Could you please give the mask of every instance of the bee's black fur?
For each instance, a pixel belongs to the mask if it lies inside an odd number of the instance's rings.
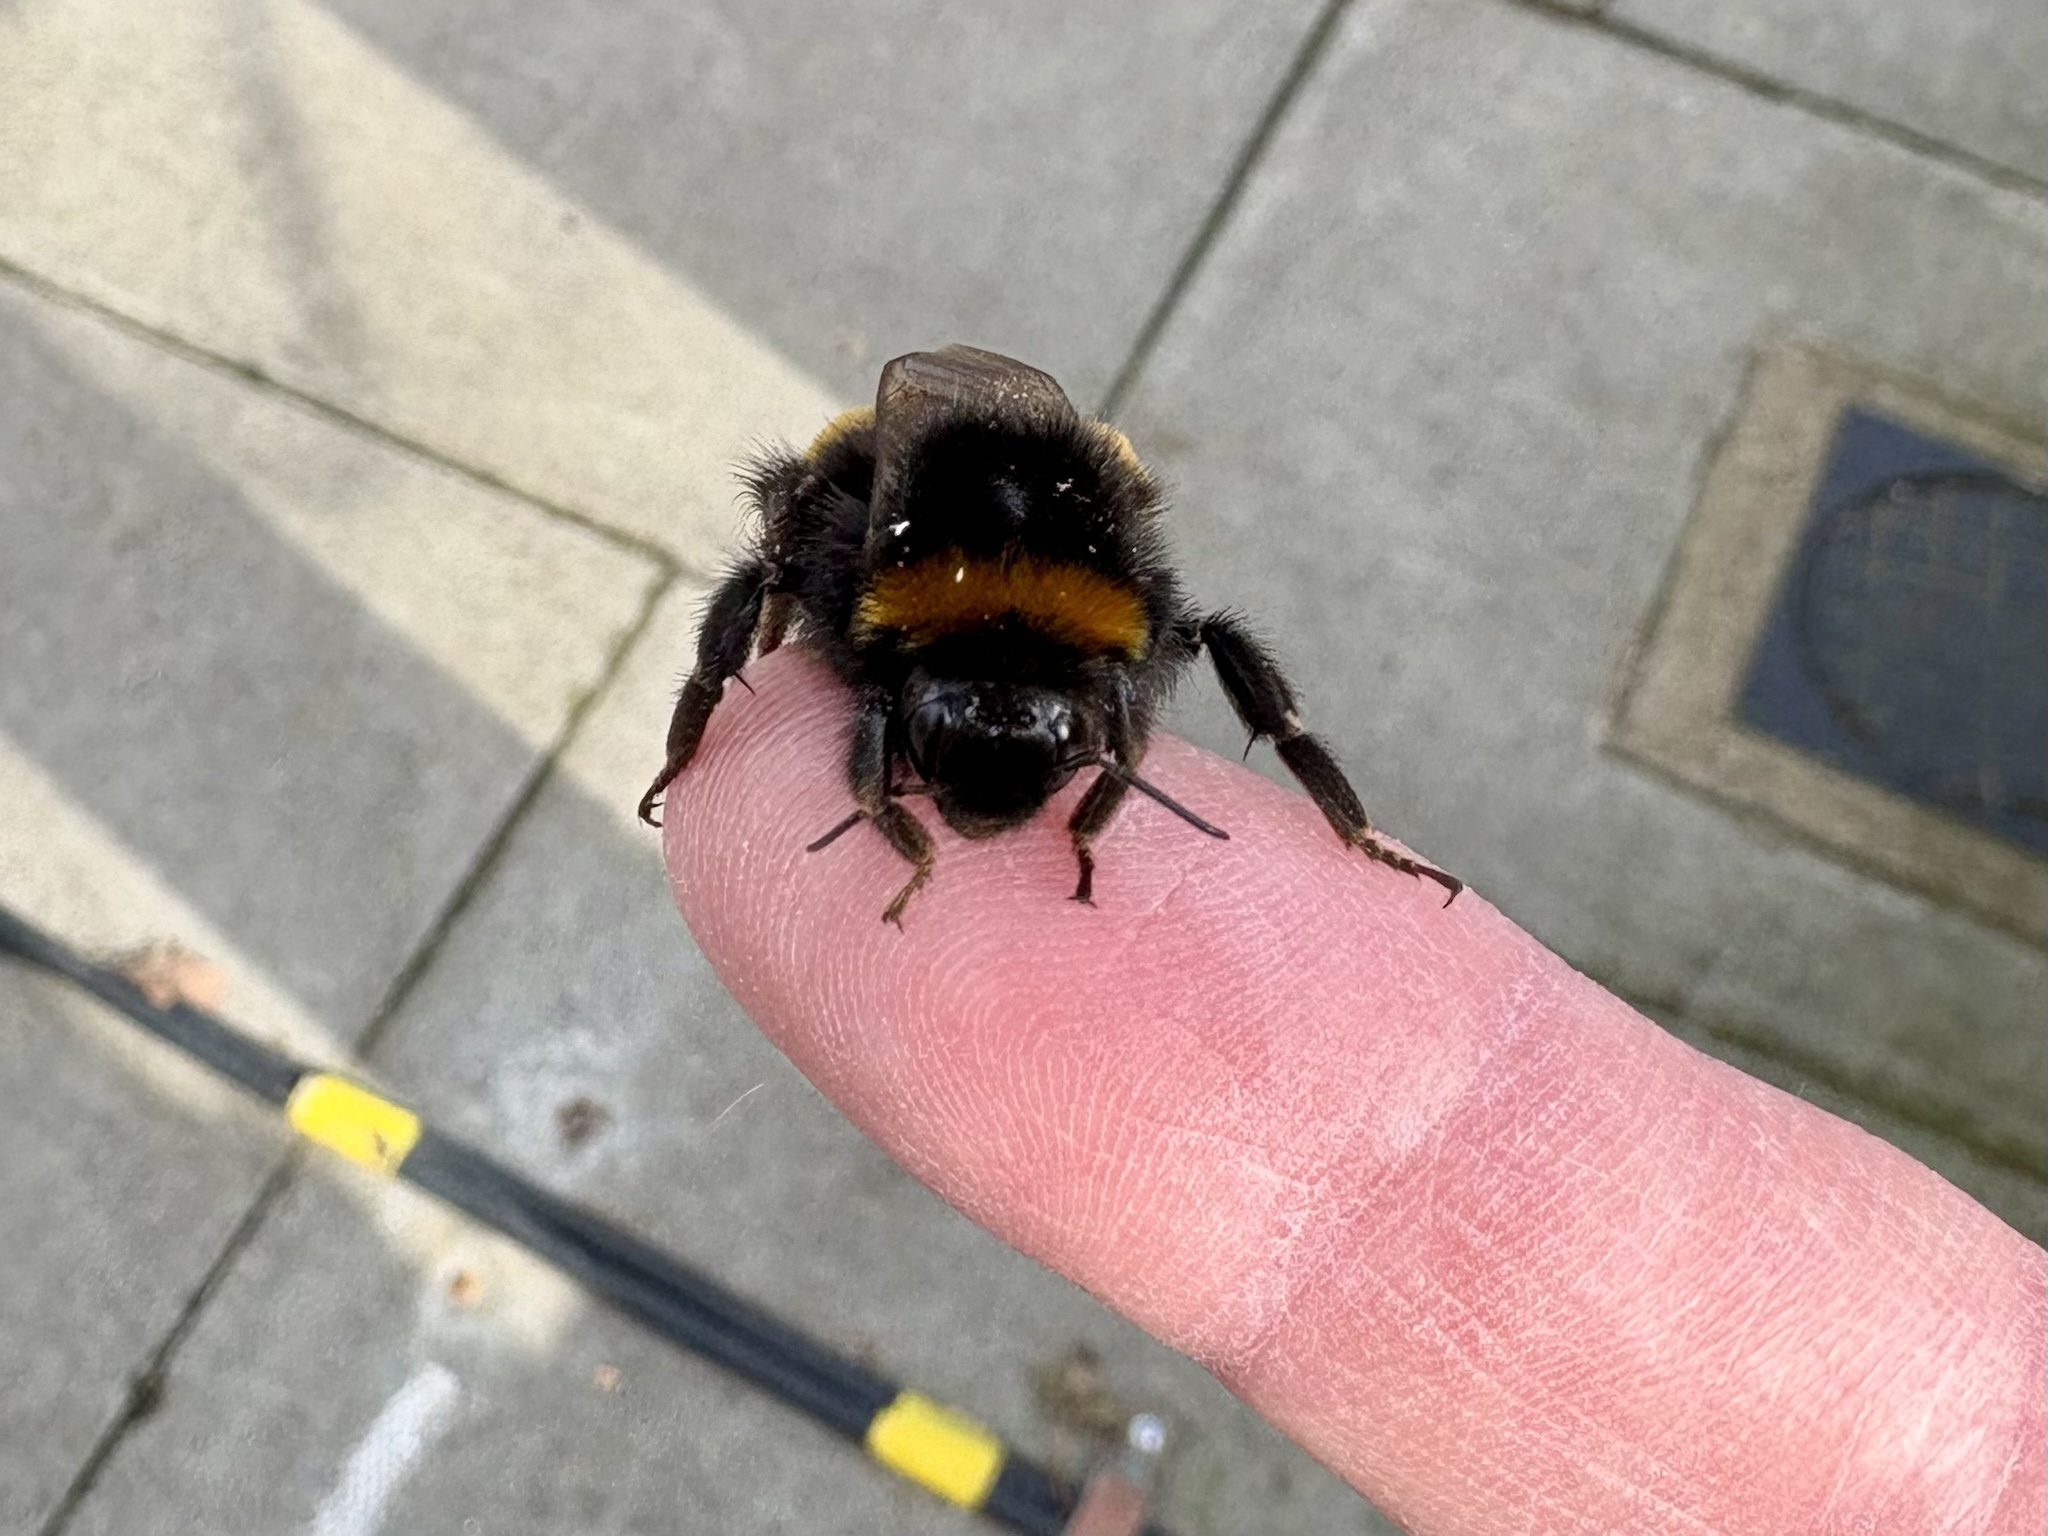
[[[942,819],[967,836],[989,836],[1028,819],[1079,770],[1100,770],[1068,823],[1080,869],[1075,899],[1092,900],[1093,842],[1134,786],[1214,836],[1225,835],[1136,776],[1155,717],[1179,674],[1206,646],[1231,704],[1254,738],[1267,737],[1346,843],[1395,868],[1442,882],[1455,898],[1460,882],[1380,844],[1336,760],[1302,726],[1292,692],[1272,658],[1234,614],[1200,614],[1183,596],[1160,533],[1160,491],[1118,433],[1080,417],[1049,377],[995,354],[955,346],[899,359],[885,368],[874,414],[848,413],[802,455],[778,449],[752,464],[745,479],[761,521],[760,537],[714,590],[669,731],[667,762],[639,807],[650,823],[655,799],[690,762],[716,699],[755,649],[772,650],[790,629],[854,689],[856,710],[847,766],[856,809],[813,848],[868,820],[915,870],[883,915],[894,923],[933,870],[933,842],[902,797],[929,794]]]

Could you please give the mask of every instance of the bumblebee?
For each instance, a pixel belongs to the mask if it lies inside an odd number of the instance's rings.
[[[866,821],[913,869],[882,915],[894,924],[934,871],[934,840],[904,801],[928,796],[942,821],[967,838],[986,838],[1024,823],[1079,772],[1096,772],[1067,823],[1079,871],[1072,899],[1092,905],[1095,842],[1133,789],[1214,838],[1229,835],[1138,775],[1150,731],[1179,674],[1205,649],[1252,743],[1266,737],[1344,842],[1373,860],[1442,885],[1454,900],[1463,883],[1382,843],[1329,749],[1304,729],[1290,684],[1237,614],[1198,611],[1183,594],[1161,534],[1162,491],[1119,430],[1081,416],[1051,376],[1005,356],[960,345],[898,357],[882,370],[875,404],[834,418],[803,454],[771,450],[744,474],[762,531],[713,592],[668,732],[666,761],[638,808],[651,825],[656,801],[690,762],[726,682],[792,634],[817,651],[853,692],[855,708],[846,764],[854,810],[809,847],[814,853]]]

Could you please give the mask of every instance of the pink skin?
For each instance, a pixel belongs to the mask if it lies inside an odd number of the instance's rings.
[[[1080,783],[1025,830],[973,844],[939,830],[938,873],[895,930],[878,919],[907,869],[869,828],[811,856],[802,847],[845,815],[845,695],[814,662],[782,652],[751,669],[756,695],[728,689],[696,761],[670,793],[664,846],[680,908],[725,982],[775,1043],[866,1132],[960,1210],[1194,1358],[1413,1532],[1427,1533],[2023,1533],[2048,1523],[2043,1253],[1931,1172],[1856,1128],[1694,1052],[1580,976],[1470,891],[1445,911],[1440,890],[1345,851],[1305,799],[1174,739],[1155,740],[1147,775],[1232,834],[1218,843],[1133,795],[1101,844],[1094,910],[1067,901],[1075,872],[1062,826]]]

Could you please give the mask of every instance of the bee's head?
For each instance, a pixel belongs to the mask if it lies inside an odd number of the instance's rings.
[[[935,806],[949,826],[966,837],[990,836],[1026,821],[1094,755],[1099,737],[1090,713],[1067,692],[1031,684],[945,680],[918,673],[904,687],[901,711],[911,766],[931,785]]]

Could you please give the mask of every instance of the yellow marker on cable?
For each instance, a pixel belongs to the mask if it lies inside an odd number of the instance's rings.
[[[873,1458],[956,1504],[969,1509],[978,1509],[994,1486],[1006,1455],[1000,1441],[975,1420],[913,1391],[903,1391],[870,1422],[864,1441]]]
[[[311,1072],[296,1082],[284,1106],[288,1121],[300,1134],[375,1172],[394,1176],[421,1135],[421,1122],[415,1113],[337,1075]]]

